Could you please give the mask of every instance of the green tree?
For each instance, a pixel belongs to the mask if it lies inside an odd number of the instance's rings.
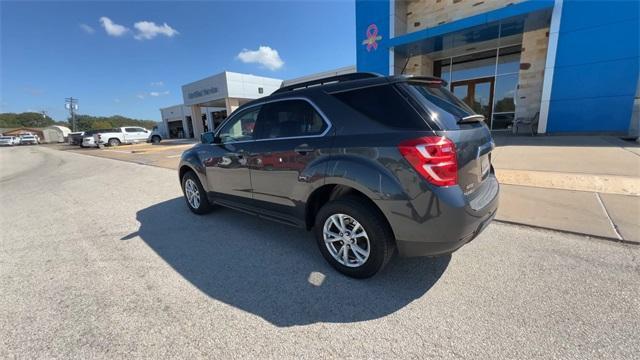
[[[84,115],[76,115],[77,131],[104,129],[127,126],[136,126],[151,129],[158,124],[154,120],[148,120],[134,119],[119,115],[109,116],[111,117]],[[0,128],[8,128],[27,127],[40,128],[55,125],[60,125],[72,128],[70,117],[66,122],[54,121],[51,117],[47,116],[43,117],[42,113],[30,112],[23,113],[0,113]]]
[[[152,120],[143,120],[130,118],[118,115],[107,117],[84,115],[76,115],[77,130],[81,131],[103,129],[127,126],[137,126],[149,129],[153,128],[157,123]],[[72,119],[67,119],[70,124]]]
[[[55,122],[50,116],[45,116],[41,113],[33,112],[25,112],[21,113],[0,113],[0,128],[32,127],[37,128],[46,127],[55,124]]]

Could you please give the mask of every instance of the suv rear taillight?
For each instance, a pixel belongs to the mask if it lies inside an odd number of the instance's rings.
[[[455,145],[453,142],[445,137],[435,136],[430,136],[404,141],[398,145],[399,150],[406,160],[428,181],[432,184],[438,186],[450,186],[458,184],[458,166]]]

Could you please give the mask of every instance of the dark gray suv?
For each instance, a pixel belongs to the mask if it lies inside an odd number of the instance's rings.
[[[215,205],[223,205],[284,223],[313,230],[321,253],[332,266],[348,276],[363,278],[371,276],[383,268],[397,248],[401,256],[433,256],[451,253],[476,237],[493,218],[497,210],[499,186],[492,168],[490,154],[495,145],[482,115],[478,115],[446,89],[446,82],[436,78],[396,76],[386,77],[368,73],[354,73],[283,87],[271,95],[245,104],[235,111],[215,132],[203,134],[201,143],[183,153],[179,168],[179,177],[188,207],[196,214],[205,214]]]

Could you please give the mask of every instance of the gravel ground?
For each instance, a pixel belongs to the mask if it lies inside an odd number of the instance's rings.
[[[191,215],[181,197],[176,171],[33,146],[0,149],[0,358],[119,358],[124,357],[167,358],[509,358],[616,359],[640,357],[639,325],[640,321],[640,247],[517,226],[493,223],[480,237],[451,256],[434,259],[394,259],[384,272],[369,280],[353,280],[336,273],[322,259],[310,233],[222,208],[206,216]]]

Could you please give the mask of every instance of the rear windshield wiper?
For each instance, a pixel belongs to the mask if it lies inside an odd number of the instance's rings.
[[[485,116],[483,115],[476,114],[468,116],[464,117],[462,117],[456,122],[459,124],[472,123],[485,121]]]

